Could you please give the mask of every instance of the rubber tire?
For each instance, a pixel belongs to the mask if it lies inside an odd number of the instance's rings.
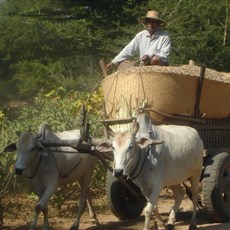
[[[107,196],[110,207],[113,214],[118,218],[122,220],[135,218],[140,216],[146,204],[146,200],[144,196],[143,196],[139,187],[130,180],[127,180],[127,183],[139,194],[139,198],[130,193],[124,186],[124,185],[115,178],[109,170],[107,173],[106,188]]]
[[[208,161],[204,171],[204,176],[202,182],[202,189],[204,197],[204,201],[206,206],[209,213],[215,220],[222,221],[230,221],[230,153],[224,152],[218,153],[212,154]],[[222,184],[222,189],[221,187]]]

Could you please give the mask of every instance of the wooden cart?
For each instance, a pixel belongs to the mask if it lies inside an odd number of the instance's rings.
[[[104,91],[106,120],[116,131],[123,128],[120,123],[124,122],[129,117],[135,116],[137,109],[150,114],[154,124],[169,124],[186,125],[191,126],[197,129],[204,143],[205,151],[203,162],[203,171],[201,180],[202,184],[202,191],[204,202],[209,213],[216,219],[225,221],[230,219],[230,75],[221,73],[204,67],[186,65],[179,67],[135,67],[118,71],[104,78],[102,85]],[[145,200],[137,186],[130,181],[127,182],[131,188],[135,190],[136,194],[131,193],[124,184],[114,178],[110,172],[108,172],[107,179],[107,191],[113,213],[118,217],[122,219],[131,218],[140,215],[145,205]]]

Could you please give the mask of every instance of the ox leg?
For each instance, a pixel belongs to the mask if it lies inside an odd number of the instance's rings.
[[[36,228],[37,223],[38,219],[39,216],[41,212],[43,212],[44,218],[43,226],[42,230],[47,230],[49,229],[48,214],[48,207],[46,206],[45,208],[41,208],[41,206],[40,205],[36,205],[35,210],[35,216],[30,226],[29,230],[35,230]]]
[[[42,230],[48,230],[49,228],[48,213],[48,206],[46,206],[46,207],[42,209],[43,215],[44,217],[43,226]]]
[[[164,222],[160,216],[160,215],[157,208],[156,204],[160,194],[161,188],[161,186],[157,185],[159,186],[154,186],[151,193],[150,199],[148,201],[147,205],[145,209],[145,221],[143,230],[149,230],[149,224],[152,214],[153,210],[154,211],[156,216],[157,222],[160,226],[157,227],[160,229],[166,229],[165,226]]]
[[[43,226],[42,230],[47,230],[49,229],[48,212],[48,208],[47,204],[49,200],[55,192],[56,190],[56,186],[51,186],[47,188],[44,193],[40,196],[38,197],[40,198],[38,203],[35,208],[35,217],[30,227],[30,230],[34,230],[36,227],[37,221],[39,216],[41,212],[43,212],[44,218]]]
[[[80,190],[79,207],[75,222],[73,224],[70,230],[77,230],[79,228],[80,220],[81,217],[84,211],[86,206],[86,202],[88,203],[89,201],[90,205],[89,212],[91,212],[92,216],[91,217],[91,222],[93,218],[95,222],[98,223],[98,221],[94,212],[92,209],[91,201],[88,200],[89,192],[89,181],[91,181],[87,178],[84,178],[80,181],[79,182]]]
[[[145,221],[143,230],[149,230],[150,228],[149,229],[149,224],[152,212],[154,208],[152,204],[149,202],[148,202],[146,207],[145,208]]]
[[[174,229],[174,223],[176,220],[176,215],[179,209],[184,197],[185,193],[183,186],[180,183],[179,185],[171,186],[171,188],[174,193],[175,197],[175,201],[170,213],[169,216],[167,224],[167,228],[168,230],[173,229]]]
[[[165,228],[165,222],[164,221],[159,213],[158,208],[159,207],[155,206],[154,215],[155,213],[158,229],[159,230],[164,230]]]
[[[36,204],[35,211],[35,215],[33,220],[30,226],[29,230],[35,230],[36,228],[37,223],[38,219],[39,216],[41,212],[41,208],[37,205]]]
[[[95,213],[93,209],[92,203],[92,199],[91,192],[88,188],[88,193],[87,204],[89,211],[90,219],[92,224],[98,225],[98,223],[99,223]]]
[[[197,229],[196,224],[196,216],[198,200],[199,189],[200,175],[199,173],[198,176],[196,175],[190,178],[191,185],[192,197],[193,209],[193,213],[190,223],[189,229],[192,230]]]

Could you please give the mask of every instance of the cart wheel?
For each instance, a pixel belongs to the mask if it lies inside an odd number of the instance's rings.
[[[109,170],[107,173],[107,180],[106,185],[107,195],[109,203],[111,210],[115,216],[122,220],[134,218],[140,216],[146,204],[146,200],[144,196],[143,196],[139,187],[130,180],[127,180],[127,183],[140,195],[137,197],[129,192],[124,186],[124,185],[115,178]]]
[[[204,177],[202,183],[204,197],[204,201],[206,205],[208,211],[216,220],[221,221],[230,221],[230,154],[226,152],[221,152],[210,157],[210,158],[204,172]]]

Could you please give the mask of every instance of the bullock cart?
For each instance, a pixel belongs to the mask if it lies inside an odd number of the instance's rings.
[[[218,72],[201,66],[189,65],[170,67],[152,66],[140,66],[118,70],[103,79],[101,84],[104,94],[104,123],[115,131],[124,131],[130,128],[130,124],[131,118],[142,112],[149,114],[154,124],[168,124],[185,125],[193,127],[198,131],[204,143],[205,151],[203,159],[203,171],[201,180],[203,200],[209,213],[216,219],[224,221],[230,220],[230,74]],[[138,187],[129,180],[126,182],[130,188],[136,191],[136,194],[132,193],[123,182],[116,180],[110,172],[107,173],[107,191],[113,213],[118,217],[122,219],[131,218],[140,215],[145,205],[145,200]],[[106,74],[102,61],[101,66],[105,76]]]
[[[153,123],[157,125],[164,124],[170,124],[185,125],[193,127],[197,129],[204,143],[205,151],[203,158],[203,171],[201,179],[203,197],[207,210],[216,219],[225,221],[230,219],[230,75],[218,72],[207,68],[191,65],[185,65],[176,67],[144,66],[120,70],[104,77],[101,83],[104,95],[104,117],[103,124],[115,131],[127,131],[131,126],[133,117],[142,112],[149,114]],[[141,214],[146,203],[146,201],[139,188],[130,179],[124,180],[115,178],[112,174],[113,153],[100,153],[94,147],[103,140],[99,139],[93,139],[89,137],[89,125],[86,121],[84,107],[82,113],[81,140],[64,140],[57,142],[42,139],[41,144],[48,148],[55,148],[56,152],[61,146],[69,146],[77,150],[72,153],[79,152],[93,154],[97,156],[108,170],[107,177],[107,193],[109,202],[113,213],[120,219],[127,219],[136,217]],[[103,63],[101,63],[102,69],[105,76],[106,73]],[[109,137],[105,128],[105,139]]]

